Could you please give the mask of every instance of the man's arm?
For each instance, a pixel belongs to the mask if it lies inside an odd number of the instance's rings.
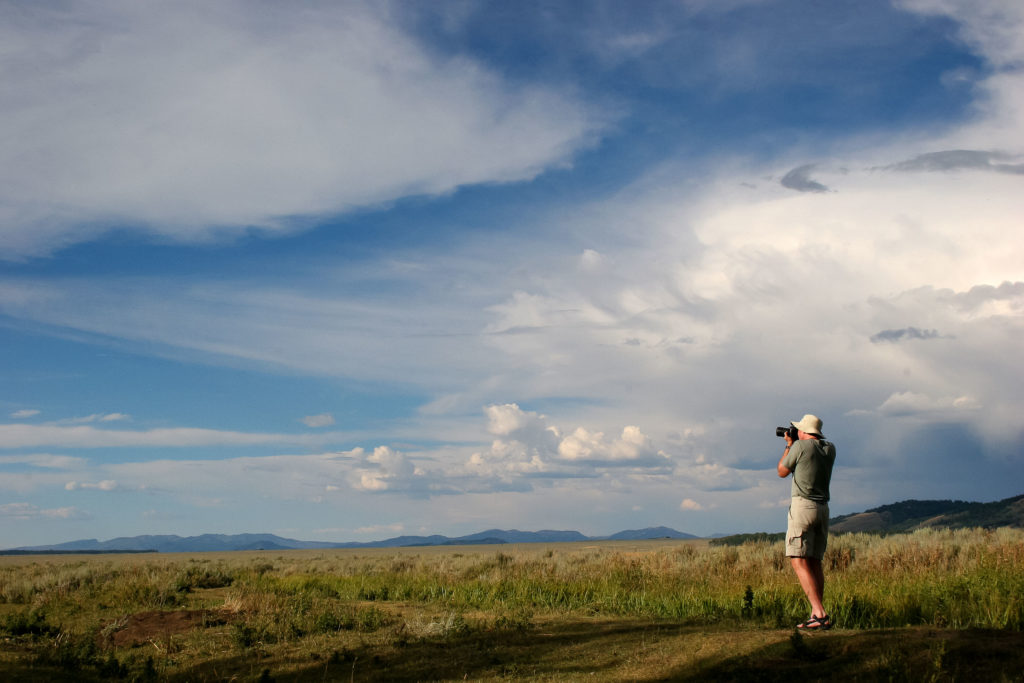
[[[787,434],[785,437],[787,444],[777,466],[778,475],[780,478],[784,478],[791,474],[792,470],[785,466],[784,463],[788,457],[790,449],[792,445],[792,441]]]

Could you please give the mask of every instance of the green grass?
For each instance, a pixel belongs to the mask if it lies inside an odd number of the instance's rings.
[[[932,671],[931,678],[893,678],[897,680],[948,680],[955,667],[962,673],[982,665],[971,656],[972,640],[1007,644],[1007,672],[1023,670],[1024,644],[1024,531],[1002,530],[921,531],[884,537],[856,534],[835,537],[826,556],[826,604],[840,628],[814,638],[791,640],[792,625],[806,617],[807,606],[779,544],[756,540],[739,546],[713,546],[701,541],[610,542],[606,543],[132,556],[16,556],[0,558],[0,678],[34,679],[212,680],[269,675],[286,678],[378,680],[515,677],[540,680],[593,675],[604,679],[706,676],[741,680],[760,658],[769,658],[780,673],[827,658],[867,681],[878,671]],[[186,627],[171,629],[131,621],[132,614],[197,614]],[[140,637],[116,646],[115,639],[135,630]],[[843,648],[864,649],[856,657]]]

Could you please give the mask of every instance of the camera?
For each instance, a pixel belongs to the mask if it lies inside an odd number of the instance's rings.
[[[792,441],[796,441],[798,438],[798,430],[794,425],[789,427],[776,427],[776,436],[781,438],[788,434]]]

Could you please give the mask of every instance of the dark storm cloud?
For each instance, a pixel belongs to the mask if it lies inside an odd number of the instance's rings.
[[[809,177],[810,171],[816,167],[812,164],[808,164],[793,169],[786,174],[781,180],[781,184],[787,188],[802,192],[829,192],[828,187],[814,180]]]
[[[872,343],[878,343],[889,342],[894,343],[906,340],[915,339],[924,340],[940,338],[941,335],[935,330],[924,330],[914,327],[906,327],[908,328],[884,330],[874,335],[870,339]]]
[[[1007,453],[1020,453],[1024,443],[1024,435],[1018,435],[1004,442],[993,444],[987,443],[970,423],[956,423],[933,423],[909,430],[897,439],[893,450],[901,455],[887,461],[894,484],[893,500],[897,499],[894,491],[907,490],[908,485],[935,498],[945,497],[977,501],[993,501],[1020,494],[1022,490],[1020,483],[1024,474],[1024,458],[1005,457]],[[961,469],[969,462],[971,477],[949,476]]]
[[[1024,164],[1003,163],[1020,157],[1003,153],[977,150],[948,150],[922,154],[907,160],[885,167],[884,170],[907,172],[936,172],[958,170],[980,170],[1011,174],[1024,174]]]

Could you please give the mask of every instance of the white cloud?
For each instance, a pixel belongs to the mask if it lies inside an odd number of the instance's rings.
[[[467,464],[470,470],[478,474],[505,477],[528,474],[538,477],[594,476],[594,468],[627,467],[650,471],[669,472],[673,464],[666,454],[656,450],[648,437],[635,426],[626,426],[619,438],[609,439],[601,432],[592,432],[581,426],[564,436],[556,426],[548,425],[546,416],[530,411],[523,411],[517,404],[489,405],[484,409],[489,419],[489,431],[499,436],[488,450],[473,453]]]
[[[72,456],[48,454],[28,454],[24,455],[0,455],[0,465],[22,464],[37,468],[54,469],[72,469],[84,467],[88,461],[83,458]]]
[[[700,503],[690,498],[685,498],[680,504],[680,509],[690,511],[696,511],[703,510],[704,506]]]
[[[34,409],[21,409],[11,413],[10,416],[15,419],[25,419],[33,417],[39,415],[41,411]]]
[[[175,447],[264,445],[269,444],[305,444],[312,445],[337,438],[334,434],[303,435],[252,433],[193,428],[166,428],[140,431],[134,430],[104,430],[89,426],[29,425],[0,425],[0,448],[19,448],[45,446],[79,448],[124,447]]]
[[[307,455],[244,456],[219,459],[175,459],[110,463],[97,460],[41,454],[0,456],[0,465],[23,465],[58,470],[49,475],[11,472],[4,485],[21,490],[58,485],[67,491],[121,491],[174,496],[192,504],[226,504],[244,490],[247,495],[286,500],[335,500],[345,491],[369,493],[397,493],[416,498],[530,489],[534,482],[551,482],[571,478],[594,479],[614,471],[612,482],[635,475],[670,476],[674,461],[654,447],[650,438],[633,425],[624,428],[620,437],[609,439],[599,432],[578,428],[565,437],[541,415],[507,403],[486,408],[489,429],[500,434],[487,449],[468,452],[469,447],[446,447],[409,454],[387,446]],[[170,435],[154,435],[148,432],[129,432],[127,439],[111,441],[111,434],[95,434],[91,427],[61,427],[72,432],[47,439],[81,448],[100,444],[138,447],[198,444],[248,446],[278,442],[263,434],[201,433],[201,440],[186,428],[169,430]],[[19,433],[6,433],[14,441]]]
[[[407,456],[386,446],[380,446],[364,458],[364,464],[371,468],[358,469],[354,472],[356,479],[353,485],[356,489],[368,491],[380,491],[397,489],[402,490],[415,486],[414,479],[418,476],[422,477],[422,473],[418,472]]]
[[[650,439],[635,426],[626,426],[618,439],[607,440],[601,432],[592,433],[579,426],[575,431],[564,438],[558,445],[558,455],[567,460],[593,460],[606,462],[623,461],[633,461],[660,457],[652,446]]]
[[[323,413],[304,417],[301,421],[306,425],[312,428],[316,428],[328,426],[335,424],[335,418],[329,413]]]
[[[0,504],[0,518],[6,518],[16,521],[28,521],[42,519],[89,519],[87,514],[73,507],[49,508],[42,508],[30,503],[21,502],[15,503]]]
[[[721,463],[700,463],[679,467],[675,474],[676,480],[682,484],[698,491],[740,491],[754,488],[765,479],[765,472],[756,470],[740,470]]]
[[[949,397],[932,397],[924,394],[907,391],[894,393],[887,398],[877,409],[881,415],[895,417],[916,417],[924,416],[935,417],[950,416],[965,416],[978,411],[981,407],[975,399],[969,396]]]
[[[389,533],[401,533],[405,528],[402,523],[394,523],[392,524],[383,524],[363,526],[355,529],[355,533],[364,535],[371,534],[377,534],[382,532]]]
[[[111,224],[151,231],[182,240],[206,240],[254,227],[272,231],[290,229],[289,216],[333,213],[410,195],[446,193],[464,184],[529,179],[552,165],[562,164],[604,124],[568,92],[509,83],[470,58],[434,55],[389,21],[386,10],[372,3],[323,4],[296,9],[267,2],[178,3],[147,5],[102,0],[53,12],[41,5],[7,6],[0,12],[0,43],[4,44],[5,87],[0,96],[0,127],[7,133],[0,162],[0,243],[6,258],[44,253],[91,237]]]
[[[87,474],[92,479],[100,480],[99,484],[83,485],[73,481],[64,485],[71,490],[85,487],[98,488],[101,484],[112,485],[118,490],[143,491],[155,495],[169,495],[194,505],[225,505],[229,502],[238,503],[241,499],[308,500],[323,494],[327,486],[342,486],[347,489],[346,480],[354,465],[365,457],[362,448],[352,451],[299,455],[248,456],[211,460],[154,460],[95,465]]]
[[[114,491],[122,488],[115,480],[104,480],[97,482],[83,482],[71,481],[65,484],[65,490],[72,491],[90,489],[105,491]]]
[[[88,424],[97,422],[106,423],[112,422],[127,421],[131,419],[129,415],[118,413],[114,413],[104,414],[99,413],[86,416],[70,418],[58,421],[56,424]]]
[[[581,270],[591,272],[600,270],[605,266],[606,260],[604,256],[595,250],[591,249],[585,249],[579,259],[579,266]]]
[[[1024,6],[1013,0],[898,0],[897,4],[909,10],[924,14],[941,14],[952,18],[956,21],[960,36],[996,67],[1019,67],[1024,61],[1024,39],[1019,29],[1024,23]]]
[[[480,312],[452,307],[433,291],[451,277],[451,268],[463,274],[467,259],[441,259],[417,269],[387,268],[376,263],[367,271],[347,268],[344,275],[317,276],[314,283],[297,276],[295,289],[266,288],[249,282],[194,282],[184,289],[179,283],[159,279],[99,280],[0,280],[0,312],[22,320],[86,332],[168,350],[169,354],[200,353],[204,357],[225,357],[312,373],[372,380],[408,381],[409,376],[432,387],[460,386],[461,372],[484,369],[493,359],[479,344]],[[373,289],[381,280],[413,285],[419,296],[390,296],[385,293],[345,294],[349,289]],[[470,264],[486,282],[485,264]]]

